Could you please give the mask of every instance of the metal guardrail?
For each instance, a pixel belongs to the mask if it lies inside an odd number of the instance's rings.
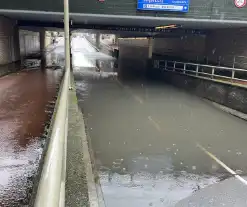
[[[242,81],[247,83],[247,71],[246,69],[234,68],[219,66],[208,65],[193,63],[189,63],[177,61],[163,60],[154,60],[153,65],[154,63],[154,68],[160,69],[162,70],[175,72],[191,76],[194,76],[200,78],[205,78],[215,80],[226,80],[230,82],[230,83],[234,83],[237,81]]]

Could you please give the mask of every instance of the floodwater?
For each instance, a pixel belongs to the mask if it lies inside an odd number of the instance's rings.
[[[11,74],[6,76],[0,77],[0,206],[23,206],[28,204],[32,191],[33,181],[38,169],[40,160],[42,153],[45,140],[44,134],[45,126],[47,126],[51,115],[56,97],[58,85],[61,79],[61,71],[48,69],[42,72],[40,68],[34,68],[31,70],[24,70],[18,73]]]
[[[110,57],[106,58],[103,54],[95,52],[85,39],[75,39],[73,48],[81,43],[82,47],[74,49],[75,53],[74,63],[75,67],[75,76],[79,105],[85,117],[87,133],[93,149],[97,171],[106,207],[129,207],[144,206],[167,207],[174,206],[182,200],[187,198],[201,190],[232,177],[231,173],[220,164],[219,160],[240,175],[245,175],[247,171],[247,156],[246,147],[247,143],[246,136],[247,132],[246,121],[225,113],[208,102],[171,86],[146,80],[138,80],[131,82],[118,80],[115,76],[114,61]],[[95,67],[95,59],[99,60],[102,67],[99,72]],[[235,206],[233,205],[213,205],[209,203],[202,206]],[[247,190],[247,186],[243,185],[240,191]],[[197,206],[187,204],[179,206]],[[216,156],[218,162],[211,158]],[[228,184],[224,189],[231,188]],[[242,184],[239,180],[235,181]]]

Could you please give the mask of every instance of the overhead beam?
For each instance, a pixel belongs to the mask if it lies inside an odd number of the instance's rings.
[[[71,29],[82,29],[103,30],[107,31],[128,32],[139,32],[150,33],[150,36],[152,36],[152,33],[157,33],[162,34],[160,33],[177,34],[196,34],[200,35],[201,34],[205,34],[208,30],[192,29],[175,28],[171,29],[159,29],[158,32],[156,28],[154,27],[150,27],[132,26],[128,26],[108,25],[104,25],[88,24],[74,23],[71,25]],[[17,22],[20,27],[37,27],[50,28],[48,27],[55,28],[63,28],[63,22],[51,22],[31,21],[27,21],[21,20]]]

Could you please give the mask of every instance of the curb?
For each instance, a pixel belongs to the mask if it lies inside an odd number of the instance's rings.
[[[86,132],[85,124],[83,114],[79,107],[78,106],[78,101],[76,95],[75,88],[75,84],[73,76],[73,72],[71,75],[71,82],[73,86],[74,90],[73,92],[76,100],[77,106],[78,115],[81,128],[81,134],[80,134],[82,142],[83,161],[85,168],[86,180],[88,192],[88,198],[89,206],[92,207],[105,207],[103,196],[101,190],[101,186],[96,183],[96,179],[95,175],[93,171],[93,163],[91,158],[89,146],[90,146]]]
[[[210,101],[206,99],[204,99],[204,100],[212,105],[217,108],[227,113],[239,118],[244,120],[247,121],[247,114],[241,112],[230,108],[223,105],[219,104],[215,102]]]

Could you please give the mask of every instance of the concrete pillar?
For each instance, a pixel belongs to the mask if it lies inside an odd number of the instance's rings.
[[[46,50],[45,45],[46,34],[45,30],[42,30],[39,32],[40,46],[41,62],[41,69],[44,70],[46,65],[45,48]]]
[[[13,56],[14,61],[19,61],[20,59],[20,42],[19,31],[19,27],[16,25],[14,28],[14,34],[13,38],[14,44],[14,58]]]
[[[120,35],[116,34],[118,35],[115,35],[115,39],[114,43],[117,47],[119,44],[119,39]]]
[[[72,42],[73,36],[72,38],[72,33],[70,30],[70,70],[73,71],[73,66],[72,53]]]
[[[97,32],[96,35],[96,46],[99,50],[100,46],[100,37],[101,37],[100,33]]]
[[[150,37],[148,39],[148,58],[151,59],[152,58],[153,48],[153,39],[154,38]]]

